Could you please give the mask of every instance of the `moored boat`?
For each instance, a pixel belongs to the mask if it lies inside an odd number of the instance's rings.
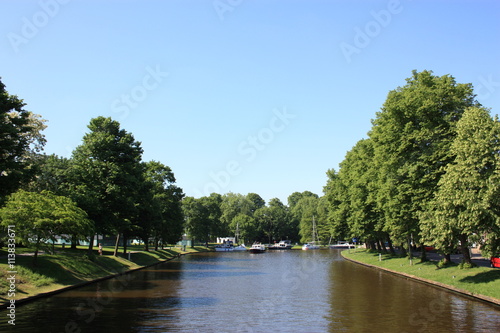
[[[288,250],[292,248],[293,246],[290,240],[282,240],[278,243],[276,243],[268,247],[269,250]]]
[[[232,251],[247,251],[247,249],[245,245],[244,244],[240,244],[242,245],[236,246],[232,249],[234,250]]]
[[[302,250],[309,250],[320,249],[320,246],[315,244],[312,241],[311,243],[307,243],[302,246]]]
[[[215,249],[216,252],[227,252],[234,251],[233,241],[224,241],[222,244],[216,245],[214,249]]]
[[[340,241],[336,243],[338,244],[333,244],[328,247],[333,248],[353,248],[356,246],[353,244],[348,243],[350,242],[344,241]]]
[[[254,253],[262,253],[266,251],[266,247],[263,244],[259,243],[254,243],[249,250],[249,252]]]

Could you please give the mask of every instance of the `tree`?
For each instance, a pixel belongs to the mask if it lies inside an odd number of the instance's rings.
[[[348,203],[348,208],[344,213],[350,235],[349,236],[363,239],[370,248],[376,247],[380,251],[385,251],[385,242],[390,240],[387,234],[383,231],[384,225],[384,220],[382,215],[377,208],[377,199],[379,191],[377,180],[379,175],[379,170],[375,167],[373,143],[372,139],[364,139],[359,141],[346,155],[345,159],[342,161],[339,176],[345,188],[344,198]]]
[[[139,212],[137,217],[138,235],[144,240],[146,252],[148,251],[150,238],[154,238],[155,249],[158,249],[159,243],[161,241],[173,240],[177,241],[181,237],[183,229],[183,219],[180,205],[183,195],[182,190],[174,185],[176,180],[172,171],[169,167],[159,162],[153,161],[143,163],[144,181],[141,185],[138,209]]]
[[[299,227],[299,234],[301,237],[300,241],[304,243],[311,241],[313,237],[312,233],[313,227],[313,217],[316,225],[316,230],[325,229],[328,223],[325,215],[325,220],[320,220],[319,215],[318,205],[320,201],[319,197],[316,195],[304,195],[295,205],[291,211],[293,218],[298,221]],[[318,241],[325,242],[328,237],[324,232]]]
[[[24,109],[26,105],[23,100],[14,95],[10,95],[6,90],[4,85],[0,80],[0,205],[8,194],[15,192],[24,182],[29,181],[33,174],[31,167],[31,163],[34,153],[39,152],[43,147],[45,143],[45,138],[41,133],[45,127],[44,122],[39,115],[34,114]]]
[[[329,204],[328,213],[328,222],[330,234],[330,238],[341,240],[344,240],[352,235],[347,222],[350,212],[350,208],[349,199],[347,191],[347,187],[343,182],[338,172],[333,169],[327,171],[328,180],[327,184],[324,188],[325,196]],[[356,237],[361,236],[355,234]]]
[[[265,206],[266,204],[264,199],[259,195],[255,193],[248,193],[246,197],[248,200],[252,202],[252,204],[250,208],[251,213],[253,214],[256,210]]]
[[[31,182],[24,187],[27,191],[40,192],[44,190],[49,191],[57,195],[70,196],[69,189],[69,184],[70,178],[69,173],[71,162],[68,158],[61,157],[54,155],[39,155],[35,158],[34,167],[36,169],[36,173]]]
[[[283,239],[289,239],[290,237],[294,237],[297,233],[296,226],[291,223],[290,215],[287,207],[278,198],[274,198],[269,201],[268,205],[270,209],[271,216],[273,217],[274,228],[274,232],[271,236],[272,240],[279,241]]]
[[[258,227],[255,220],[253,216],[251,216],[244,214],[239,214],[233,218],[231,227],[238,231],[238,237],[236,240],[237,243],[242,243],[249,242],[255,240],[259,238],[259,232]]]
[[[137,214],[137,207],[139,191],[144,180],[143,165],[141,164],[142,150],[140,142],[135,141],[133,135],[120,128],[120,124],[110,118],[98,117],[91,120],[88,126],[90,132],[84,135],[82,144],[75,149],[73,153],[71,169],[72,185],[72,191],[74,198],[96,224],[96,232],[103,234],[114,233],[118,236],[115,251],[116,256],[119,236],[123,235],[124,252],[126,253],[126,241],[132,229],[132,221]],[[89,252],[92,248],[94,235],[90,236]]]
[[[220,219],[221,225],[220,223],[221,228],[219,231],[221,236],[222,235],[234,234],[235,230],[231,230],[231,225],[235,226],[232,222],[235,217],[240,214],[251,216],[253,215],[253,211],[256,207],[253,201],[249,200],[247,196],[241,194],[229,193],[222,196],[222,200],[220,204],[221,215]]]
[[[44,191],[41,193],[27,192],[23,190],[19,191],[10,195],[4,208],[0,209],[1,222],[3,227],[14,225],[16,232],[16,237],[25,244],[31,244],[34,248],[34,263],[36,263],[37,256],[41,246],[46,242],[50,240],[55,241],[55,236],[75,235],[82,238],[92,232],[93,225],[85,212],[81,209],[70,199],[66,197],[56,195],[49,191]]]
[[[185,197],[182,203],[182,207],[183,213],[186,219],[186,230],[191,237],[199,240],[208,241],[210,237],[210,233],[212,228],[212,222],[210,218],[210,213],[208,207],[204,205],[201,199],[197,199],[193,197]]]
[[[471,107],[466,110],[457,124],[457,133],[450,150],[455,157],[454,161],[447,166],[444,174],[439,182],[439,187],[436,196],[429,206],[429,211],[424,216],[422,227],[422,236],[447,254],[459,240],[465,263],[472,264],[469,249],[469,240],[473,237],[479,238],[482,234],[491,234],[493,242],[497,237],[500,231],[498,217],[495,213],[497,196],[499,192],[500,186],[498,175],[498,156],[500,152],[500,128],[497,121],[492,119],[487,109],[479,107]]]
[[[406,80],[408,84],[390,92],[381,110],[373,121],[370,137],[373,141],[376,167],[379,171],[379,193],[377,206],[384,214],[386,222],[385,229],[391,236],[402,244],[409,244],[411,240],[419,244],[419,215],[435,193],[439,179],[443,176],[444,167],[452,161],[453,157],[449,148],[456,134],[456,124],[466,108],[477,105],[471,84],[458,84],[451,75],[436,76],[430,71],[417,72],[413,70],[412,77]]]

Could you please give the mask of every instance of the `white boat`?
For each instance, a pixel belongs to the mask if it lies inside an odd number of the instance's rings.
[[[353,248],[356,246],[353,244],[348,243],[350,242],[344,241],[340,241],[336,243],[338,244],[333,244],[328,247],[333,248]]]
[[[276,243],[268,247],[269,250],[288,250],[292,248],[293,246],[290,240],[282,240],[278,243]]]
[[[223,243],[215,246],[215,251],[218,252],[227,252],[234,251],[234,247],[232,241],[224,241]]]
[[[302,248],[302,250],[309,250],[320,249],[320,246],[316,244],[317,242],[318,236],[317,234],[315,220],[313,215],[312,228],[312,241],[303,245]]]
[[[307,243],[302,246],[302,250],[309,250],[320,249],[320,246],[315,244],[312,241],[311,243]]]
[[[240,245],[233,248],[233,251],[247,251],[247,249],[245,245],[243,244]]]
[[[266,251],[266,247],[263,244],[259,243],[254,243],[249,250],[249,252],[254,253],[262,253]]]

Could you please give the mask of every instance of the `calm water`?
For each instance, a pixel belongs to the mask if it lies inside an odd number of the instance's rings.
[[[494,332],[500,332],[500,308],[466,298],[449,292],[345,261],[340,256],[338,250],[314,251],[279,251],[260,254],[238,253],[213,253],[195,254],[115,279],[105,281],[28,304],[17,309],[15,329],[8,326],[4,310],[1,314],[0,331],[27,332],[253,332]]]

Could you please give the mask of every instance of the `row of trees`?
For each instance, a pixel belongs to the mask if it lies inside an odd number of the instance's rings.
[[[321,238],[328,241],[329,235],[327,220],[327,201],[308,191],[296,192],[288,197],[288,206],[275,197],[267,203],[257,193],[250,193],[246,195],[231,193],[223,195],[213,193],[209,196],[199,198],[187,197],[183,200],[183,210],[186,221],[186,229],[191,236],[200,241],[214,241],[216,237],[236,235],[240,243],[258,241],[266,243],[270,243],[284,239],[295,241],[306,242],[311,240],[312,220],[314,215],[319,224]]]
[[[161,243],[176,242],[184,231],[181,205],[184,195],[181,188],[176,186],[174,174],[168,166],[156,161],[142,162],[142,146],[131,134],[120,128],[120,124],[110,118],[98,117],[90,120],[89,131],[69,159],[53,155],[49,156],[40,154],[45,143],[45,139],[41,132],[46,126],[40,116],[25,110],[24,101],[7,92],[4,85],[0,81],[0,208],[0,219],[4,226],[15,225],[17,239],[25,244],[30,243],[35,244],[35,254],[43,242],[50,240],[54,241],[56,236],[67,236],[75,247],[78,240],[86,239],[90,241],[89,250],[92,250],[94,235],[117,235],[116,249],[121,236],[126,253],[127,239],[133,237],[142,238],[147,247],[152,239],[156,247]]]
[[[404,86],[390,92],[381,110],[372,122],[373,126],[366,139],[360,140],[347,154],[338,171],[329,170],[325,193],[329,203],[329,219],[332,235],[339,238],[360,237],[371,246],[383,251],[387,243],[392,251],[394,242],[404,251],[415,245],[433,245],[449,258],[449,254],[458,247],[462,249],[465,261],[471,263],[468,247],[471,242],[479,242],[487,253],[498,252],[500,235],[499,175],[500,165],[500,123],[475,99],[472,84],[458,84],[450,74],[439,77],[428,71],[418,72],[414,71]]]

